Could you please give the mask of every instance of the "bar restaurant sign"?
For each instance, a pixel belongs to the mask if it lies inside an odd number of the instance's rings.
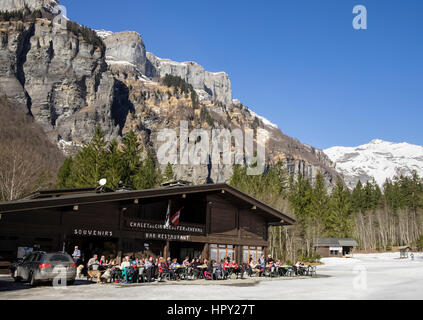
[[[159,240],[171,240],[184,241],[188,241],[190,240],[190,236],[188,235],[172,234],[158,233],[145,233],[145,237],[146,239]]]
[[[147,222],[131,220],[127,220],[127,225],[129,228],[136,229],[152,230],[159,231],[168,231],[189,233],[198,234],[203,234],[204,232],[204,228],[200,226],[183,226],[185,225],[171,226],[173,225],[167,226],[163,224]]]

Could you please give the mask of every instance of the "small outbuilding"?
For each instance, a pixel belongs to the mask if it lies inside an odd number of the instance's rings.
[[[358,246],[358,244],[356,240],[352,238],[318,238],[314,240],[313,246],[316,253],[322,257],[340,257],[352,254],[354,248]]]

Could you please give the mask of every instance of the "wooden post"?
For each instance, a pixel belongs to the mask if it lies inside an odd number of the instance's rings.
[[[201,254],[201,259],[206,259],[204,258],[208,259],[210,258],[209,249],[209,244],[207,243],[205,243]]]
[[[170,244],[169,240],[167,240],[164,246],[163,252],[163,256],[165,260],[166,259],[168,258],[170,254],[169,250],[170,246]]]

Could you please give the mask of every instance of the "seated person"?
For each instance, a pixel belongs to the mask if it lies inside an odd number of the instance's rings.
[[[154,262],[153,257],[151,257],[145,262],[144,266],[147,278],[147,282],[151,282],[153,281],[154,269]]]
[[[227,271],[227,269],[231,267],[231,264],[229,263],[229,259],[226,258],[224,261],[224,263],[222,265],[223,270],[226,271]]]
[[[130,267],[131,266],[130,257],[128,256],[126,256],[122,262],[120,266],[120,269],[123,271],[126,267]]]
[[[183,260],[182,265],[185,269],[186,268],[190,266],[189,257],[186,257],[184,261]]]
[[[199,278],[201,271],[199,268],[201,265],[201,263],[199,259],[197,257],[192,264],[193,272],[195,277],[198,278]]]
[[[107,269],[107,268],[109,264],[107,260],[106,260],[104,255],[102,255],[99,261],[99,268],[100,270],[104,270]]]
[[[215,260],[212,260],[208,263],[207,272],[205,275],[207,279],[209,275],[211,279],[216,280],[214,279],[219,279],[221,275],[221,271],[218,268],[219,266]]]
[[[100,265],[98,260],[98,256],[95,254],[90,260],[89,258],[88,265],[88,270],[97,270],[99,265]]]
[[[262,267],[257,261],[253,260],[251,264],[250,264],[254,273],[255,271],[257,275],[258,274],[259,277],[262,276],[264,269]]]
[[[128,282],[129,282],[130,279],[132,281],[135,271],[132,267],[132,263],[129,256],[126,256],[122,262],[119,268],[121,271],[125,281]],[[129,270],[130,269],[132,270]]]
[[[252,264],[247,263],[245,263],[244,269],[250,277],[252,276],[253,272],[251,265]],[[252,259],[250,262],[251,263]]]
[[[172,261],[171,265],[169,266],[169,270],[172,277],[172,278],[176,278],[177,273],[176,273],[178,268],[181,266],[179,265],[176,258],[175,257]]]
[[[223,263],[222,265],[223,275],[225,279],[231,274],[233,270],[231,265],[230,260],[229,258],[226,258]]]
[[[230,266],[233,268],[233,271],[237,276],[240,275],[242,279],[243,277],[243,275],[244,271],[242,267],[243,266],[238,265],[235,260],[233,260]]]
[[[133,259],[131,263],[132,267],[135,269],[136,272],[137,270],[138,265],[137,260]]]
[[[264,269],[266,265],[266,261],[264,253],[263,255],[262,253],[261,257],[260,257],[258,262],[261,267],[262,268]]]

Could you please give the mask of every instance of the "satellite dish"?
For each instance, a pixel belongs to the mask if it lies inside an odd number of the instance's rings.
[[[104,179],[99,180],[99,185],[103,187],[104,186],[106,185],[107,181],[107,180],[103,178]]]

